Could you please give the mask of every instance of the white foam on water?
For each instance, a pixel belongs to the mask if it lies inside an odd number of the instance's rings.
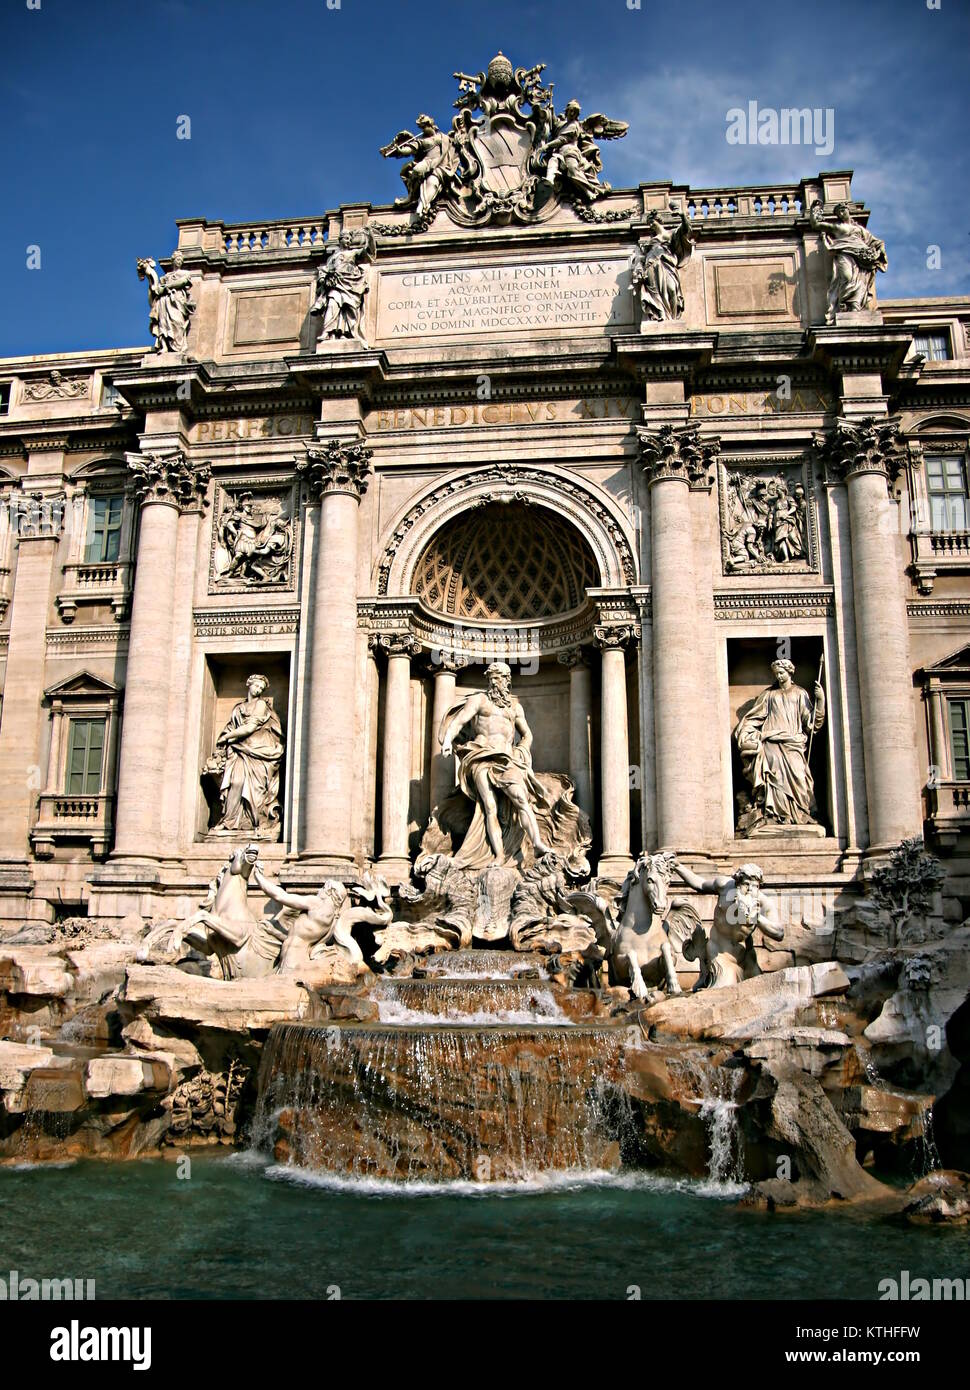
[[[466,1179],[434,1180],[403,1180],[385,1177],[366,1177],[309,1170],[295,1165],[268,1163],[262,1175],[270,1181],[286,1182],[297,1186],[360,1196],[388,1199],[466,1196],[473,1198],[509,1197],[561,1193],[591,1188],[601,1188],[662,1194],[676,1193],[716,1200],[733,1200],[748,1191],[747,1184],[664,1176],[640,1172],[591,1169],[552,1170],[508,1180],[481,1182]]]
[[[2,1164],[1,1172],[3,1167],[9,1171],[22,1172],[40,1170],[46,1171],[72,1168],[79,1160],[72,1158],[60,1160],[25,1160]]]
[[[493,1012],[479,1009],[473,1012],[448,1012],[436,1013],[408,1008],[398,1000],[384,999],[378,1001],[380,1023],[385,1023],[416,1026],[425,1025],[446,1025],[454,1027],[477,1027],[495,1024],[568,1026],[572,1021],[554,1004],[550,1012],[508,1009],[500,1009]]]

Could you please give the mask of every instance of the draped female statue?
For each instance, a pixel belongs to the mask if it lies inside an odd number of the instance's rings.
[[[220,817],[213,829],[214,834],[244,834],[258,839],[277,840],[280,834],[279,775],[284,748],[279,718],[266,695],[269,687],[265,676],[254,674],[247,679],[247,698],[237,703],[216,742],[216,752],[203,769],[208,775],[220,777]]]

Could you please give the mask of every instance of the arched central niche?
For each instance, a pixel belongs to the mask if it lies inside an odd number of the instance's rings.
[[[572,613],[584,603],[587,589],[603,583],[598,563],[587,540],[567,521],[546,508],[518,501],[487,503],[461,513],[435,532],[422,552],[413,572],[412,591],[432,612],[473,622],[502,621],[536,621]]]

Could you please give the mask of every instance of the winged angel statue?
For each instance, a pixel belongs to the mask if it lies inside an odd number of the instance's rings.
[[[579,103],[570,100],[560,115],[555,111],[552,86],[542,85],[543,63],[528,69],[514,67],[500,52],[483,72],[474,75],[455,73],[459,88],[455,114],[449,131],[441,131],[428,114],[417,117],[418,133],[403,129],[381,150],[382,156],[407,159],[401,173],[407,192],[394,206],[413,209],[413,226],[427,227],[440,204],[459,225],[474,226],[491,222],[532,221],[564,202],[586,209],[610,188],[600,177],[602,162],[597,140],[622,138],[629,126],[598,113],[581,119]]]

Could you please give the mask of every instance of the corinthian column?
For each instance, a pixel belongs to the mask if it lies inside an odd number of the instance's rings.
[[[845,481],[848,497],[859,683],[870,842],[870,850],[882,850],[921,832],[922,826],[906,608],[895,537],[898,530],[889,488],[903,466],[905,454],[898,437],[898,421],[866,417],[854,423],[840,418],[833,432],[814,438],[832,481]]]
[[[3,716],[0,725],[0,859],[23,863],[27,860],[29,823],[38,785],[36,771],[39,758],[41,707],[46,657],[46,637],[54,560],[64,516],[64,494],[20,493],[7,499],[11,510],[10,523],[16,527],[18,552],[3,692]]]
[[[683,852],[700,850],[705,841],[704,774],[697,720],[706,718],[711,703],[705,692],[710,678],[701,671],[698,651],[696,590],[689,496],[691,488],[710,490],[719,444],[717,438],[701,439],[699,427],[663,425],[655,432],[639,428],[641,462],[650,490],[650,545],[658,840],[661,847]]]
[[[575,801],[588,816],[593,816],[592,773],[592,674],[581,647],[559,654],[558,661],[570,670],[569,720],[569,774],[575,786]]]
[[[309,711],[304,800],[304,841],[301,854],[339,871],[352,865],[352,792],[355,777],[365,774],[356,764],[354,731],[357,592],[358,509],[369,482],[371,450],[359,442],[349,443],[332,440],[326,445],[311,445],[297,467],[307,482],[311,503],[320,507],[316,530],[315,579],[310,614]]]
[[[159,858],[162,854],[162,794],[167,759],[175,755],[168,742],[168,712],[173,660],[176,550],[179,515],[183,509],[201,504],[210,478],[208,467],[193,467],[179,450],[165,455],[131,453],[126,456],[131,486],[141,503],[121,738],[114,857]]]
[[[640,626],[633,622],[611,622],[594,627],[594,639],[602,652],[601,693],[601,825],[602,851],[598,872],[607,877],[622,877],[632,865],[630,849],[630,771],[625,650],[628,645],[640,638]]]

